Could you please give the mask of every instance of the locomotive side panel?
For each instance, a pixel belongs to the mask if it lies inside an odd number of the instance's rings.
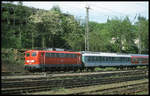
[[[45,55],[45,67],[49,68],[50,69],[55,68],[53,69],[61,68],[65,68],[63,69],[68,68],[79,67],[77,68],[81,67],[81,63],[82,65],[81,60],[79,57],[82,55],[80,54],[79,54],[71,52],[69,53],[70,52],[65,53],[67,52],[46,52]]]

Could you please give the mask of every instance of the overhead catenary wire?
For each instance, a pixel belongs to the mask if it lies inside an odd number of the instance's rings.
[[[111,12],[111,13],[115,13],[123,15],[128,15],[126,14],[121,12],[115,11],[111,9],[104,7],[91,4],[93,9],[95,8],[107,10]],[[97,11],[97,10],[96,9],[96,11]]]

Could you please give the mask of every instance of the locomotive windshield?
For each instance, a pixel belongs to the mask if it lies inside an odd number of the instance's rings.
[[[26,57],[29,57],[30,55],[30,53],[26,53]]]
[[[32,56],[36,56],[36,52],[34,52],[33,51]]]

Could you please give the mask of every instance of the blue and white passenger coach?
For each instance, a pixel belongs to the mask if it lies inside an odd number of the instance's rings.
[[[86,53],[82,53],[82,62],[84,63],[84,67],[104,67],[115,66],[113,67],[118,66],[132,66],[131,63],[131,55],[125,54],[110,53],[94,52],[84,52]]]

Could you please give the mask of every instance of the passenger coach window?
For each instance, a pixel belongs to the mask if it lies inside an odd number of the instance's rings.
[[[99,61],[102,61],[100,55],[99,57]]]
[[[68,57],[71,58],[72,58],[72,54],[68,54]]]
[[[56,52],[55,57],[58,58],[60,54],[58,52],[57,54]]]
[[[36,56],[36,53],[34,52],[33,51],[32,56]]]
[[[131,61],[131,58],[128,58],[128,61]]]
[[[96,57],[96,61],[99,61],[99,59],[97,55]]]
[[[26,53],[26,57],[29,57],[30,55],[30,53]]]
[[[62,58],[64,57],[64,53],[59,53],[59,57],[63,57]]]
[[[45,56],[48,57],[48,53],[46,53]]]
[[[89,62],[90,60],[91,62],[91,57],[89,56],[87,56]]]

